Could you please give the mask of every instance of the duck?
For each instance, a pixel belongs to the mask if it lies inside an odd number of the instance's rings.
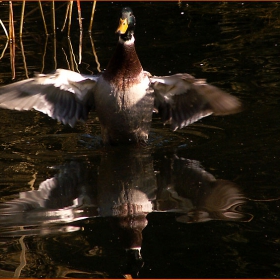
[[[28,110],[35,109],[64,124],[74,127],[77,121],[86,121],[90,110],[96,111],[101,127],[101,134],[104,144],[114,145],[120,143],[147,143],[154,113],[158,114],[164,124],[169,124],[171,129],[175,131],[191,124],[204,117],[211,115],[227,115],[239,112],[242,106],[241,101],[236,97],[214,86],[207,83],[205,79],[198,79],[186,73],[179,73],[167,76],[154,76],[144,70],[138,57],[135,46],[135,30],[136,20],[131,8],[125,6],[121,11],[121,15],[116,33],[118,34],[118,42],[114,53],[105,70],[97,75],[87,75],[64,69],[56,69],[55,73],[45,74],[35,74],[34,77],[0,87],[0,108],[15,110]]]

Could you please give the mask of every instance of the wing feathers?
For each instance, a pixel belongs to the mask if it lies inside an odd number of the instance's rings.
[[[171,123],[171,128],[174,130],[184,127],[198,120],[211,114],[218,115],[224,115],[236,113],[241,110],[241,102],[235,97],[221,90],[214,86],[207,84],[205,80],[195,78],[188,74],[176,74],[176,75],[161,77],[151,77],[151,86],[154,90],[155,94],[155,104],[154,102],[155,109],[160,115],[164,123]]]
[[[55,73],[46,75],[42,74],[37,75],[33,78],[17,82],[6,86],[0,87],[0,107],[15,110],[29,110],[34,109],[62,122],[62,123],[74,126],[77,120],[86,120],[89,110],[94,106],[93,97],[95,85],[98,78],[97,76],[92,76],[82,75],[78,73],[67,70],[57,69]]]

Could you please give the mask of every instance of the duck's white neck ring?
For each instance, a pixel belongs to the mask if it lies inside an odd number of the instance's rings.
[[[126,45],[130,45],[134,44],[135,40],[134,36],[132,34],[131,39],[124,41],[126,40],[123,40],[120,36],[119,39],[119,43]]]

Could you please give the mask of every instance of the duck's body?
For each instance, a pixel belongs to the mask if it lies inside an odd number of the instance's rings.
[[[187,74],[178,74],[170,76],[156,77],[143,70],[135,49],[134,40],[134,33],[135,19],[130,8],[124,8],[118,29],[119,39],[116,50],[105,71],[99,76],[82,75],[68,70],[59,69],[53,74],[41,75],[0,88],[0,107],[18,110],[29,110],[33,108],[44,113],[64,123],[74,126],[77,120],[86,120],[89,110],[95,108],[100,121],[103,141],[110,144],[117,143],[142,142],[147,141],[151,124],[153,111],[159,112],[164,123],[170,123],[173,130],[184,127],[197,120],[210,114],[222,115],[234,113],[240,110],[241,105],[238,99],[208,84],[203,80],[198,80]]]
[[[130,40],[126,41],[119,39],[115,54],[109,63],[107,68],[103,74],[99,79],[96,86],[95,100],[96,110],[100,121],[103,141],[107,143],[122,142],[133,142],[146,141],[148,138],[149,130],[151,125],[154,102],[153,92],[150,89],[150,84],[149,73],[144,71],[138,58],[134,45],[134,37],[132,36]]]
[[[142,72],[143,78],[142,83],[135,83],[132,87],[119,89],[113,84],[108,81],[103,77],[100,78],[101,83],[97,82],[97,93],[95,96],[96,111],[100,121],[103,141],[107,143],[123,142],[134,142],[145,141],[147,140],[151,124],[154,100],[153,95],[149,90],[149,80],[146,73]]]

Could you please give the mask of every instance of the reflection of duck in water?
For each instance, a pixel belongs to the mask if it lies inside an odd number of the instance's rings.
[[[59,69],[53,74],[45,75],[41,74],[29,79],[25,80],[0,88],[0,107],[18,110],[25,110],[36,109],[65,124],[75,125],[77,120],[86,120],[89,110],[95,108],[100,121],[103,139],[104,143],[133,142],[143,142],[147,140],[151,124],[153,111],[158,112],[164,123],[170,123],[173,130],[184,127],[210,114],[219,115],[225,115],[235,113],[240,110],[241,105],[238,99],[206,83],[205,80],[197,79],[188,74],[177,74],[170,76],[155,77],[143,70],[135,50],[134,39],[135,18],[130,8],[123,8],[121,15],[120,24],[117,30],[119,39],[116,50],[105,71],[99,76],[82,75],[68,70]]]
[[[37,219],[38,223],[70,222],[80,219],[97,216],[126,218],[130,216],[146,215],[151,212],[176,212],[188,215],[188,220],[178,219],[182,222],[201,222],[215,219],[228,220],[241,220],[245,217],[236,209],[245,202],[245,198],[236,184],[226,180],[216,179],[202,168],[197,161],[176,157],[162,160],[155,176],[155,170],[152,158],[148,155],[135,152],[123,153],[123,149],[119,151],[114,150],[112,153],[102,156],[100,165],[89,167],[86,162],[70,162],[59,168],[59,173],[52,178],[40,183],[38,190],[24,192],[20,193],[20,198],[1,204],[0,213],[8,213],[13,214],[29,212],[28,220],[23,220],[23,214],[18,220],[3,216],[0,219],[1,225],[33,222]],[[50,213],[57,214],[57,220],[49,214],[44,217],[44,210],[58,210],[58,212],[50,211]],[[77,208],[80,215],[66,216],[67,210],[75,212]],[[123,159],[124,164],[120,165],[120,155]],[[61,210],[65,210],[64,214],[58,215]],[[34,211],[34,220],[32,221],[32,211]],[[43,210],[41,217],[39,209]],[[95,210],[89,211],[90,207]]]
[[[21,198],[0,204],[0,217],[1,235],[14,235],[56,233],[61,230],[65,232],[76,231],[83,227],[83,239],[94,230],[95,222],[97,217],[106,217],[105,221],[114,236],[118,236],[118,243],[126,250],[125,257],[121,260],[124,273],[136,275],[143,263],[140,253],[142,242],[142,231],[147,225],[146,215],[152,212],[175,212],[178,222],[199,222],[217,219],[231,221],[243,221],[248,220],[248,216],[239,211],[245,199],[237,185],[231,182],[223,180],[218,180],[201,168],[198,162],[175,157],[170,159],[154,161],[149,154],[132,150],[117,148],[101,156],[100,165],[89,165],[87,161],[75,162],[70,162],[59,168],[58,174],[51,178],[41,183],[38,190],[19,193]],[[93,242],[93,246],[100,246],[104,249],[107,243],[103,237],[101,245]],[[77,220],[88,219],[89,224]],[[119,163],[121,156],[123,165]],[[20,224],[22,229],[17,228]],[[16,229],[11,229],[12,225]]]

